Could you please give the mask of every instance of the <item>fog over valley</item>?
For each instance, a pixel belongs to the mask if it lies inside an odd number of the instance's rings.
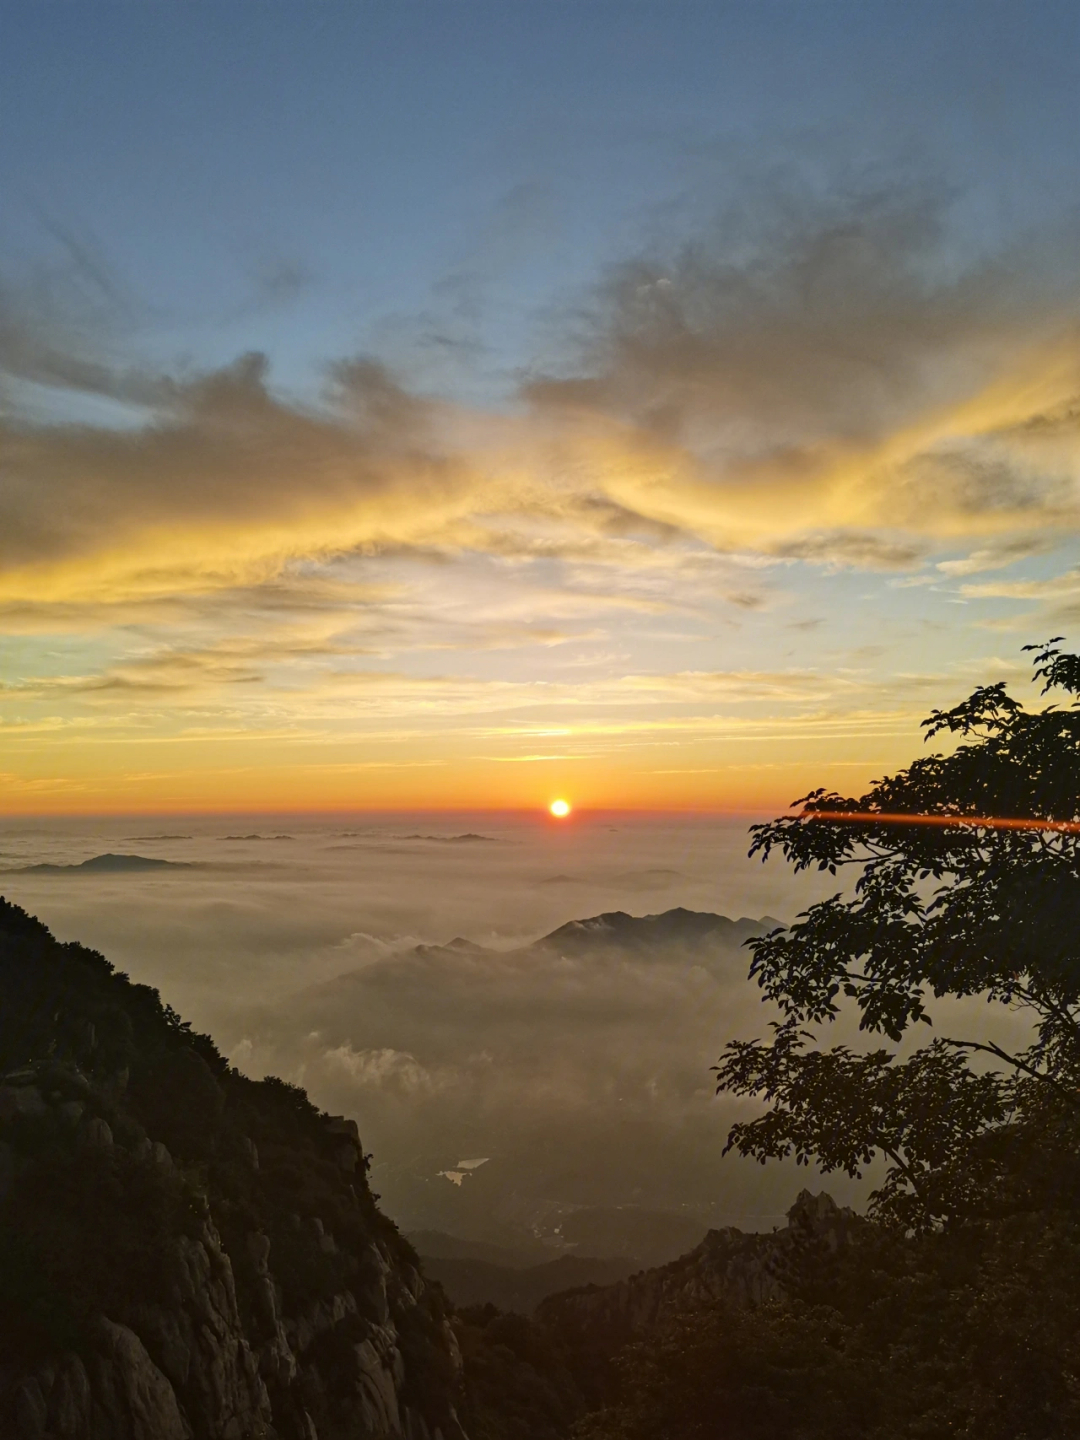
[[[712,1223],[770,1229],[806,1178],[791,1166],[760,1167],[720,1153],[736,1102],[715,1099],[710,1069],[727,1039],[763,1033],[771,1014],[747,976],[749,955],[741,943],[767,916],[783,921],[834,885],[747,860],[747,821],[679,816],[578,815],[566,826],[523,814],[284,816],[12,821],[0,833],[1,890],[66,938],[93,945],[134,979],[153,985],[198,1029],[209,1031],[236,1066],[253,1076],[275,1073],[305,1086],[319,1106],[357,1118],[385,1209],[407,1230],[432,1230],[519,1246],[534,1237],[591,1254],[676,1254]],[[611,912],[659,919],[572,925]],[[837,1176],[829,1187],[843,1197],[862,1192]]]

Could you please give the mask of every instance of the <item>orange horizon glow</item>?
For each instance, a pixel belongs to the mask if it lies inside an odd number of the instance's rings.
[[[280,755],[248,756],[248,765],[207,764],[195,745],[182,757],[190,768],[180,771],[155,765],[151,756],[129,771],[130,753],[118,745],[104,752],[88,748],[75,758],[82,763],[48,773],[44,767],[0,775],[0,817],[8,819],[70,815],[243,814],[475,811],[544,813],[550,820],[552,799],[567,799],[575,818],[598,810],[767,816],[784,814],[793,795],[803,794],[815,784],[852,780],[851,766],[839,771],[800,756],[763,770],[754,764],[716,762],[709,773],[655,773],[653,756],[600,756],[578,776],[572,803],[552,771],[566,767],[555,762],[525,766],[446,755],[430,761],[408,765],[293,760],[282,766]],[[864,769],[867,785],[882,767],[871,758]]]
[[[1070,821],[1028,818],[872,812],[811,811],[797,817],[806,822],[821,820],[832,822],[875,824],[879,823],[919,825],[937,827],[960,826],[1005,830],[1030,830],[1080,833],[1080,821]]]
[[[535,807],[525,804],[493,805],[492,804],[443,804],[266,806],[120,807],[114,808],[11,810],[0,813],[0,819],[70,819],[162,817],[306,816],[464,814],[518,815],[523,817],[535,815]],[[871,812],[813,811],[794,817],[805,823],[820,821],[860,824],[904,824],[936,827],[961,826],[1006,830],[1080,833],[1080,822],[1029,818]],[[670,815],[712,817],[751,821],[775,813],[775,807],[761,806],[596,805],[583,810],[555,800],[546,810],[556,818],[568,818],[569,814],[601,816],[616,815]],[[552,807],[561,803],[568,805],[566,811],[557,811]]]
[[[344,805],[337,806],[311,805],[188,807],[102,807],[79,809],[0,810],[0,820],[64,820],[176,818],[297,817],[475,815],[537,817],[537,806],[527,804],[500,805],[456,803],[452,804]],[[775,806],[682,806],[670,804],[613,805],[600,804],[586,808],[571,807],[574,818],[617,816],[675,816],[730,819],[750,823],[775,815]],[[551,816],[550,807],[541,807],[541,813]]]

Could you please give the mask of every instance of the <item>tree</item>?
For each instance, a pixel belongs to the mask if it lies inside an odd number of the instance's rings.
[[[572,1432],[575,1440],[782,1440],[867,1440],[878,1404],[880,1386],[876,1366],[851,1353],[853,1336],[839,1313],[824,1307],[766,1305],[747,1309],[716,1301],[708,1306],[677,1313],[664,1328],[624,1350],[615,1364],[621,1381],[614,1405],[585,1417]]]
[[[961,741],[952,753],[927,755],[857,799],[817,789],[796,803],[800,813],[754,827],[751,855],[778,852],[796,869],[854,873],[854,886],[810,907],[789,927],[751,941],[751,975],[782,1013],[769,1041],[733,1041],[718,1064],[718,1090],[768,1100],[767,1113],[731,1128],[727,1148],[761,1160],[789,1155],[855,1176],[878,1154],[888,1161],[887,1177],[870,1201],[878,1217],[921,1230],[973,1213],[988,1201],[1033,1204],[1032,1186],[1080,1192],[1076,1138],[1080,1131],[1080,711],[1075,704],[1027,710],[997,683],[923,722],[928,739],[947,733]],[[930,997],[977,997],[1023,1011],[1031,1020],[1030,1043],[1011,1052],[987,1036],[940,1037],[901,1059],[898,1049],[913,1025],[931,1024]],[[1080,656],[1060,652],[1057,637],[1035,650],[1035,677],[1049,690],[1080,697]],[[814,1030],[853,1008],[861,1029],[892,1044],[863,1052],[844,1045],[818,1049]]]

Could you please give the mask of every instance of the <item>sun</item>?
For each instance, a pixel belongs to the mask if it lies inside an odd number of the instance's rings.
[[[555,818],[562,819],[568,817],[571,812],[572,807],[568,801],[564,799],[557,799],[552,801],[549,807],[549,811]]]

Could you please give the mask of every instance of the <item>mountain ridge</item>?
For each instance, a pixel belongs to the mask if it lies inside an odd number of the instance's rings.
[[[710,912],[693,911],[682,907],[675,907],[667,911],[637,917],[623,911],[605,912],[593,917],[568,922],[533,944],[544,948],[577,950],[599,941],[615,946],[628,946],[635,949],[665,943],[690,943],[707,938],[718,939],[740,945],[748,938],[781,924],[768,915],[758,919],[743,916],[736,920]]]
[[[273,1078],[255,1082],[229,1066],[208,1037],[194,1032],[150,987],[133,983],[96,951],[56,940],[42,923],[0,898],[0,1434],[17,1440],[278,1440],[466,1440],[457,1412],[462,1362],[442,1291],[423,1277],[417,1255],[376,1205],[355,1121],[319,1111],[299,1088]]]
[[[80,862],[68,864],[40,863],[19,867],[15,873],[115,873],[160,870],[166,868],[193,868],[189,862],[179,862],[157,857],[149,857],[133,854],[106,852]]]
[[[502,1311],[529,1315],[549,1296],[590,1286],[607,1286],[625,1279],[641,1269],[639,1262],[630,1258],[600,1258],[566,1254],[529,1266],[508,1266],[473,1258],[434,1257],[421,1252],[424,1273],[442,1285],[453,1305],[458,1308],[490,1304]]]
[[[651,1333],[676,1316],[720,1301],[741,1308],[787,1301],[787,1272],[794,1258],[813,1250],[831,1256],[845,1247],[862,1221],[849,1209],[838,1206],[828,1193],[802,1190],[787,1213],[787,1224],[770,1232],[748,1233],[733,1227],[710,1230],[695,1248],[662,1266],[645,1269],[606,1286],[589,1285],[554,1294],[538,1302],[536,1318],[550,1330],[572,1338],[584,1353],[613,1355],[629,1343]]]
[[[623,911],[603,912],[595,916],[571,920],[528,944],[500,951],[460,936],[442,944],[421,944],[414,947],[417,954],[436,954],[451,951],[475,954],[503,954],[517,957],[537,949],[560,952],[575,956],[600,947],[633,952],[644,951],[663,944],[685,946],[709,940],[734,948],[740,947],[748,939],[780,926],[782,922],[768,915],[756,919],[744,916],[734,920],[724,915],[675,907],[666,911],[640,916]]]

